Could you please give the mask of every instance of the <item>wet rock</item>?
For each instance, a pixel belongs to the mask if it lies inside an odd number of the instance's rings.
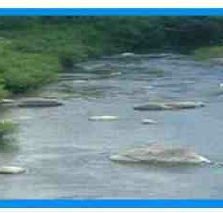
[[[105,116],[92,116],[87,119],[90,121],[114,121],[119,119],[118,116],[107,116],[103,115]]]
[[[12,99],[2,99],[1,102],[2,105],[5,106],[14,106],[16,103],[16,101]]]
[[[155,102],[151,102],[147,104],[139,106],[134,107],[134,110],[144,111],[151,110],[174,110],[187,109],[191,109],[199,107],[203,107],[206,105],[202,102],[198,102],[186,101],[184,102],[169,102],[165,103]]]
[[[134,53],[128,52],[124,52],[126,53],[121,53],[120,56],[123,57],[134,57],[136,55]]]
[[[62,73],[58,74],[58,80],[61,81],[70,81],[71,79],[71,81],[76,79],[77,78],[76,73]]]
[[[8,104],[13,103],[16,101],[12,99],[2,99],[2,103],[6,104],[10,103]]]
[[[41,98],[28,98],[24,99],[20,99],[17,104],[18,107],[55,107],[63,105],[63,103],[56,100],[53,100]]]
[[[21,174],[27,172],[27,170],[25,168],[12,166],[2,166],[4,167],[0,167],[0,174]]]
[[[209,61],[214,64],[219,65],[223,65],[223,58],[211,58]]]
[[[120,72],[112,72],[107,75],[110,77],[122,76],[120,75],[123,73]]]
[[[142,122],[142,124],[156,124],[157,122],[155,120],[151,119],[143,119]]]
[[[116,77],[121,75],[121,72],[111,70],[107,69],[103,70],[96,70],[94,71],[95,75],[95,79],[97,80],[107,78]]]
[[[23,121],[30,120],[33,118],[30,116],[20,116],[14,119],[17,119],[19,121]]]
[[[76,80],[72,82],[75,82],[73,83],[82,84],[86,84],[87,82],[87,80]]]
[[[41,98],[54,100],[57,99],[69,99],[75,97],[75,95],[71,93],[61,92],[63,91],[59,92],[61,91],[51,91],[47,92],[48,91],[44,92],[43,92],[37,95]]]
[[[148,58],[153,59],[158,59],[162,58],[171,59],[180,59],[186,57],[185,55],[180,54],[166,53],[153,53],[155,54],[150,54],[149,53]]]
[[[156,54],[155,52],[154,54],[150,54],[149,53],[148,58],[153,59],[165,58],[170,56],[170,54],[168,53],[158,53]]]
[[[154,165],[161,164],[168,164],[173,165],[178,164],[176,165],[183,164],[181,165],[188,164],[194,165],[198,164],[211,163],[211,161],[204,157],[191,150],[185,148],[177,147],[166,146],[156,145],[153,144],[148,146],[139,148],[131,149],[130,150],[120,154],[112,155],[109,160],[120,162],[133,163],[139,163],[156,164]]]

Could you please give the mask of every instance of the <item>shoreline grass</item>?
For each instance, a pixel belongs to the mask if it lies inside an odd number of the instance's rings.
[[[202,47],[198,48],[194,51],[193,58],[196,60],[200,61],[204,60],[208,60],[212,58],[223,58],[223,46],[209,46],[205,47]]]
[[[197,47],[208,45],[212,42],[216,44],[222,43],[222,30],[223,18],[219,17],[117,17],[87,17],[76,16],[48,17],[50,16],[36,17],[0,17],[0,99],[6,96],[23,93],[37,88],[42,85],[53,81],[57,79],[57,73],[62,72],[68,68],[72,67],[77,63],[92,58],[97,58],[103,55],[109,55],[123,52],[148,53],[157,50],[161,51],[179,49],[182,45],[182,49],[193,50]],[[194,54],[196,59],[202,60],[210,56],[219,57],[222,55],[222,48],[215,47],[208,50],[208,48],[198,48]]]
[[[13,133],[16,129],[16,124],[15,124],[11,122],[5,121],[1,121],[0,124],[0,140],[2,140],[4,136],[9,135],[7,134]]]

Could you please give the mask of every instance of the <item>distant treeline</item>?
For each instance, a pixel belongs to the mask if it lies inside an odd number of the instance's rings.
[[[104,17],[94,16],[43,16],[41,17],[0,17],[0,29],[8,30],[13,29],[21,30],[25,28],[32,28],[41,25],[55,25],[59,26],[64,25],[69,25],[69,27],[85,26],[86,25],[93,27],[95,30],[103,33],[107,40],[111,42],[111,45],[115,45],[117,49],[132,51],[147,51],[151,48],[154,49],[165,48],[170,49],[172,48],[177,49],[180,47],[194,48],[192,47],[211,45],[221,45],[223,38],[223,17],[203,16],[152,16],[144,17],[146,16],[132,17],[134,16],[126,17],[121,16],[112,17],[106,16]]]
[[[25,92],[37,88],[41,85],[52,81],[56,79],[56,73],[63,71],[68,67],[72,67],[74,63],[92,58],[96,58],[106,54],[107,55],[124,52],[145,53],[156,51],[162,52],[169,51],[192,51],[199,47],[214,46],[218,47],[211,50],[211,54],[217,56],[222,56],[222,48],[218,48],[223,44],[223,17],[197,16],[158,16],[143,16],[133,17],[115,16],[111,17],[107,16],[54,16],[6,17],[0,16],[0,98],[12,94]],[[200,51],[196,51],[200,58],[203,57],[204,48]],[[210,51],[205,49],[208,55]]]

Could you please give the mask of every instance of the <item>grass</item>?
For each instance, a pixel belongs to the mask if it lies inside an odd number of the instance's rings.
[[[48,25],[34,25],[29,28],[25,28],[22,30],[13,29],[9,30],[0,30],[0,99],[10,94],[14,94],[23,93],[35,89],[44,84],[56,80],[58,72],[63,72],[67,67],[71,67],[74,63],[82,61],[92,57],[96,58],[106,52],[110,48],[107,48],[106,36],[92,24],[73,25],[72,28],[69,24],[52,25]]]
[[[11,133],[15,131],[16,127],[16,125],[14,123],[6,121],[2,121],[1,123],[0,121],[0,139],[1,139],[6,135]]]
[[[208,47],[202,47],[195,50],[193,56],[195,60],[207,60],[213,58],[223,58],[223,46],[210,46]]]
[[[0,99],[8,95],[22,93],[35,89],[42,85],[57,79],[57,73],[62,72],[67,69],[73,67],[76,62],[80,62],[92,58],[96,58],[102,55],[132,51],[136,53],[146,52],[165,47],[174,46],[187,45],[186,41],[190,43],[202,40],[209,41],[209,37],[200,39],[201,35],[207,35],[204,33],[198,35],[192,38],[200,38],[191,40],[183,39],[179,30],[184,23],[196,23],[192,21],[198,21],[203,24],[203,21],[194,17],[186,19],[169,17],[140,17],[71,17],[67,16],[65,17],[0,17]],[[194,58],[198,60],[203,60],[212,57],[222,57],[223,47],[206,47],[195,50]],[[223,19],[209,19],[217,23],[223,23]],[[172,32],[168,22],[173,23],[175,31]],[[192,35],[200,30],[189,30],[188,33]],[[215,32],[212,28],[211,32]]]
[[[49,54],[37,53],[30,53],[26,51],[17,49],[17,42],[12,39],[0,38],[0,83],[0,99],[10,93],[13,94],[22,93],[35,88],[43,84],[56,79],[56,74],[59,69],[59,63],[56,57]]]

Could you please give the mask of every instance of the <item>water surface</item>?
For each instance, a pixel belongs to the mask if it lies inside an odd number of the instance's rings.
[[[109,160],[109,156],[123,150],[144,145],[155,142],[163,144],[174,144],[192,148],[212,161],[223,162],[223,90],[218,85],[223,82],[223,67],[206,62],[196,62],[182,58],[161,57],[153,58],[145,55],[142,57],[124,59],[117,57],[107,57],[103,59],[80,64],[88,73],[75,74],[72,78],[61,81],[56,85],[49,86],[46,90],[67,90],[76,95],[72,98],[64,100],[64,106],[52,108],[13,108],[2,111],[1,119],[13,119],[20,123],[19,131],[14,135],[14,140],[0,146],[0,165],[12,165],[25,167],[29,169],[29,174],[12,176],[8,175],[0,175],[0,198],[131,198],[223,198],[223,167],[212,166],[164,168],[154,167],[147,165],[126,165],[114,163]],[[202,101],[206,103],[206,107],[189,110],[175,111],[150,111],[144,112],[134,111],[133,107],[149,101]],[[89,122],[88,117],[93,115],[113,115],[121,117],[118,121],[108,122]],[[142,125],[141,122],[143,118],[155,119],[158,123],[154,125]],[[113,76],[97,74],[102,69],[119,74]]]

